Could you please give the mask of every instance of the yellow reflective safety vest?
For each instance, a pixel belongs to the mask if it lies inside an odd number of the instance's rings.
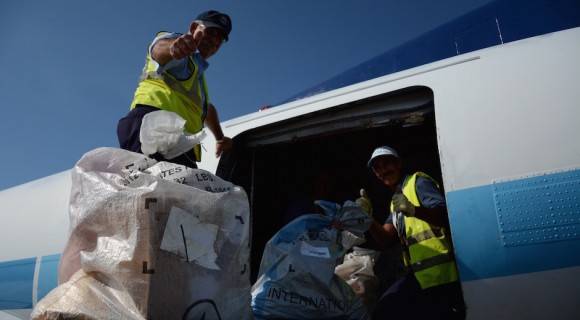
[[[431,225],[425,221],[415,217],[408,217],[404,216],[404,243],[407,247],[407,254],[404,259],[405,264],[411,268],[422,289],[428,288],[456,281],[458,280],[458,275],[451,247],[450,239],[446,235],[445,229]],[[421,171],[407,177],[403,183],[402,192],[413,205],[417,207],[422,207],[422,205],[416,191],[416,181],[418,176],[424,177],[430,179],[438,186],[434,179]],[[391,202],[391,212],[393,212],[393,203]],[[398,230],[399,234],[403,233]]]
[[[209,98],[204,75],[199,73],[200,68],[191,56],[187,57],[189,70],[193,70],[193,74],[188,79],[177,79],[166,71],[163,71],[160,75],[157,71],[159,66],[157,62],[153,60],[150,53],[148,53],[140,81],[135,93],[130,109],[134,109],[137,104],[141,104],[156,107],[163,110],[174,112],[186,120],[185,127],[185,132],[193,134],[202,130],[209,102]],[[196,160],[201,161],[201,146],[196,144],[195,149]]]

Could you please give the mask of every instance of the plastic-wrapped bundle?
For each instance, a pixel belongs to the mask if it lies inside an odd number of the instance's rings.
[[[184,132],[186,120],[175,113],[163,110],[147,113],[143,118],[140,130],[140,136],[141,148],[144,154],[151,155],[159,152],[167,159],[172,159],[190,150],[204,139],[205,135],[205,131],[201,131],[196,134],[189,134]]]
[[[246,194],[242,189],[205,171],[164,162],[157,163],[141,154],[110,148],[100,148],[87,153],[74,167],[70,209],[70,236],[62,257],[59,274],[61,284],[38,303],[31,317],[37,319],[58,319],[69,318],[92,319],[193,319],[200,316],[209,319],[252,319],[250,306],[249,259],[249,207]]]
[[[334,274],[335,267],[350,247],[343,245],[347,237],[352,244],[353,235],[363,237],[371,222],[371,218],[364,213],[357,204],[346,202],[344,206],[322,201],[318,204],[325,210],[325,215],[310,214],[299,217],[280,230],[267,244],[262,259],[258,280],[252,288],[252,307],[255,317],[259,319],[364,319],[368,318],[365,307],[347,283]],[[337,227],[345,231],[340,231]]]
[[[354,291],[363,301],[369,311],[372,311],[378,299],[377,293],[379,289],[380,281],[374,271],[375,262],[380,252],[370,249],[354,247],[352,252],[348,253],[345,257],[343,263],[336,267],[335,272],[338,276],[349,284]]]

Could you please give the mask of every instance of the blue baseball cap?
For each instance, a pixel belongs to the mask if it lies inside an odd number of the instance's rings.
[[[200,14],[196,17],[195,22],[202,24],[207,27],[211,27],[221,29],[224,33],[224,39],[226,42],[229,38],[229,35],[232,29],[232,25],[230,17],[228,15],[215,10],[210,10]]]

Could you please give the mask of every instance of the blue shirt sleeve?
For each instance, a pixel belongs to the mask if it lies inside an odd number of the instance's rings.
[[[159,41],[165,39],[173,39],[177,38],[182,35],[181,33],[161,32],[159,32],[151,43],[149,47],[149,52],[151,55],[151,51],[155,44]]]
[[[444,198],[441,192],[435,183],[431,179],[420,176],[418,176],[416,182],[416,191],[422,206],[426,208],[430,208],[445,207],[446,203]]]

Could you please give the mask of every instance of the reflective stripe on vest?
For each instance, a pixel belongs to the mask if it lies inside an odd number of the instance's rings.
[[[407,245],[410,246],[416,243],[417,243],[436,237],[443,237],[444,235],[444,231],[440,228],[432,226],[432,229],[423,231],[423,232],[416,233],[408,237],[407,238]]]
[[[459,280],[458,279],[457,272],[452,253],[449,251],[450,247],[444,228],[433,227],[423,220],[413,217],[405,217],[405,238],[409,253],[410,261],[405,261],[411,268],[414,272],[416,278],[423,289]],[[402,192],[413,205],[417,207],[422,207],[422,205],[416,191],[416,180],[418,176],[430,179],[438,186],[434,180],[423,172],[418,172],[406,178],[403,184]],[[391,202],[391,210],[394,205]]]
[[[138,87],[135,92],[134,98],[131,105],[131,110],[138,104],[148,105],[176,113],[186,120],[185,131],[192,134],[196,133],[202,130],[204,120],[206,116],[209,102],[209,98],[204,75],[198,75],[199,68],[191,57],[188,57],[188,63],[193,72],[192,76],[187,79],[181,80],[175,78],[166,71],[160,74],[157,73],[158,65],[148,54]],[[201,161],[201,149],[200,145],[195,145],[194,150],[196,155],[197,161]]]

